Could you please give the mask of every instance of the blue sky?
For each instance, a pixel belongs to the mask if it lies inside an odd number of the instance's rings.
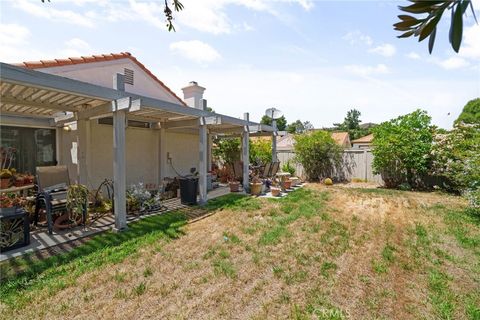
[[[252,119],[258,120],[266,108],[275,106],[285,112],[288,122],[298,119],[311,121],[316,127],[331,126],[333,122],[341,122],[348,109],[355,108],[361,110],[363,122],[381,122],[420,108],[427,110],[436,125],[449,128],[467,101],[480,96],[480,28],[470,16],[465,22],[464,41],[459,55],[450,49],[447,37],[450,17],[441,22],[433,55],[429,55],[425,44],[412,39],[397,39],[392,26],[399,12],[397,5],[408,3],[403,1],[333,1],[289,0],[279,1],[257,0],[183,0],[185,10],[176,15],[175,24],[178,32],[166,32],[162,1],[53,0],[43,5],[40,0],[1,1],[0,58],[1,62],[15,62],[127,51],[133,54],[173,90],[181,96],[181,87],[194,80],[207,88],[205,95],[210,106],[218,112],[240,117],[245,112],[250,112]],[[479,17],[480,1],[476,0],[474,4]]]

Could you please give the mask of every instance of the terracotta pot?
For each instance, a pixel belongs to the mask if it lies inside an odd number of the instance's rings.
[[[292,181],[288,179],[284,181],[283,184],[284,189],[290,189],[291,187]]]
[[[10,184],[10,178],[3,178],[1,179],[0,180],[0,189],[5,189],[9,188]]]
[[[230,191],[231,192],[239,192],[239,188],[240,184],[239,182],[231,182],[229,183]]]
[[[250,193],[253,195],[260,195],[262,190],[262,185],[264,184],[260,182],[258,183],[250,183]]]
[[[14,186],[16,187],[20,187],[24,185],[25,180],[22,178],[18,179],[18,177],[14,182]]]
[[[280,196],[281,192],[281,188],[273,187],[269,188],[271,189],[272,196],[276,197]]]
[[[80,224],[81,220],[81,216],[76,222],[72,222],[68,223],[69,218],[68,214],[63,214],[55,220],[54,224],[54,228],[60,230],[72,228]]]

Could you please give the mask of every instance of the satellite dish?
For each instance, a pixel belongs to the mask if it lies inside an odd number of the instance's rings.
[[[270,108],[265,111],[265,115],[270,118],[274,120],[277,119],[281,118],[283,115],[282,111],[278,110],[280,109],[272,108]]]

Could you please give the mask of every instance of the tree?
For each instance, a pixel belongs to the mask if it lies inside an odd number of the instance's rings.
[[[291,123],[287,126],[286,131],[291,134],[299,133],[303,133],[306,131],[311,130],[314,128],[312,124],[308,121],[302,122],[300,120],[296,120],[296,121]]]
[[[480,124],[480,98],[475,98],[477,99],[470,100],[464,107],[461,114],[459,116],[455,121],[454,123],[457,124],[461,122],[465,123],[466,124]]]
[[[287,121],[284,115],[278,119],[276,119],[277,127],[278,131],[282,131],[286,130],[287,125]],[[272,119],[265,115],[262,118],[260,123],[263,124],[272,126]]]
[[[401,184],[406,182],[412,187],[420,187],[422,183],[422,179],[429,171],[431,159],[430,155],[432,146],[434,128],[431,124],[431,118],[425,111],[417,110],[411,113],[383,123],[373,128],[374,139],[372,152],[374,156],[373,164],[374,172],[381,175],[387,187],[397,187]]]
[[[335,126],[334,130],[340,131],[344,131],[348,132],[351,140],[357,139],[370,133],[370,129],[363,129],[360,127],[361,119],[360,121],[361,112],[356,109],[351,109],[347,114],[342,123],[335,123],[334,126]]]
[[[303,166],[306,174],[310,180],[320,180],[327,177],[332,178],[336,172],[342,171],[337,169],[339,169],[342,163],[342,153],[343,149],[334,141],[329,132],[319,130],[297,135],[295,135],[295,142],[294,146],[295,152],[295,160]]]
[[[239,138],[219,138],[214,140],[214,144],[215,146],[212,150],[213,155],[218,159],[221,159],[223,162],[233,164],[235,161],[240,160],[240,154],[241,146],[240,148],[241,143]]]
[[[419,19],[409,15],[399,15],[398,17],[401,21],[394,24],[394,29],[403,32],[398,38],[418,37],[420,42],[429,37],[428,49],[430,54],[432,53],[436,36],[437,26],[443,15],[446,10],[451,10],[451,18],[449,34],[449,41],[454,51],[458,53],[461,45],[463,29],[463,16],[469,6],[476,21],[475,14],[471,0],[408,0],[414,4],[407,6],[399,6],[399,9],[404,12],[413,14],[418,16],[423,15]]]

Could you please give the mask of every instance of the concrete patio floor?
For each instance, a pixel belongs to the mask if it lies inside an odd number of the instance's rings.
[[[32,231],[30,235],[30,245],[11,250],[0,254],[0,262],[29,253],[39,252],[40,250],[51,249],[52,253],[67,251],[76,246],[81,239],[106,231],[111,230],[114,223],[114,216],[110,214],[99,219],[91,224],[84,226],[79,226],[72,229],[64,230],[54,230],[52,235],[48,234],[47,228],[40,228]],[[147,217],[185,208],[189,208],[189,206],[181,204],[179,197],[161,202],[166,207],[162,210],[138,216],[132,215],[127,216],[127,224]],[[208,193],[208,199],[213,199],[226,194],[230,193],[228,186],[221,186],[209,192]],[[197,210],[190,210],[187,214],[188,221],[193,221],[202,218],[203,211]],[[78,242],[75,246],[72,242]]]

